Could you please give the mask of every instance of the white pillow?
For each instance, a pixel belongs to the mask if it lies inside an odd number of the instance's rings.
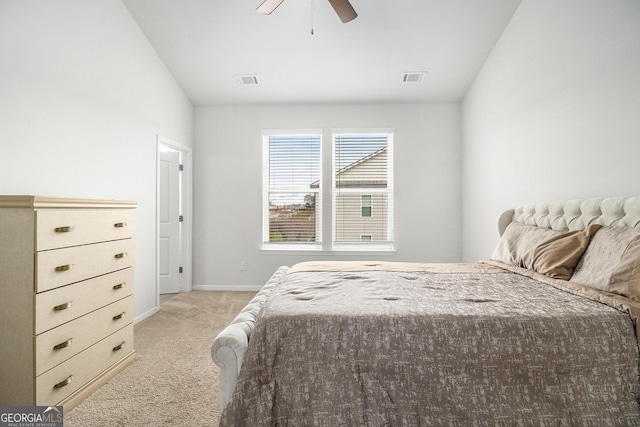
[[[561,234],[561,232],[550,229],[527,225],[517,222],[513,222],[508,225],[490,259],[512,265],[525,268],[530,268],[533,262],[533,252],[540,244]]]

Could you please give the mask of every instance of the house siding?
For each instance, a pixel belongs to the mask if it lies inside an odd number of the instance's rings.
[[[375,192],[387,189],[387,176],[388,172],[387,161],[387,149],[386,147],[369,156],[357,161],[337,172],[336,177],[335,214],[335,234],[334,239],[339,242],[354,242],[361,241],[363,235],[370,235],[372,241],[385,241],[390,240],[388,234],[388,195],[383,192]],[[371,217],[362,217],[361,195],[371,195]]]
[[[336,195],[336,235],[335,237],[337,241],[360,241],[362,235],[371,235],[373,241],[384,241],[388,240],[387,231],[387,223],[388,219],[387,208],[387,194],[371,194],[371,216],[369,217],[362,217],[361,212],[361,194],[370,194],[365,191],[361,193],[342,193]]]

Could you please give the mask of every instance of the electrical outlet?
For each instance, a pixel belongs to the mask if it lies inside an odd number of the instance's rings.
[[[246,271],[247,269],[247,265],[246,261],[242,261],[240,264],[240,270],[242,271]]]

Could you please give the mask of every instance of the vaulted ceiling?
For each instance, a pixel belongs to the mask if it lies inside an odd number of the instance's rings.
[[[359,16],[349,23],[342,23],[327,0],[286,0],[269,16],[254,12],[262,0],[122,0],[138,24],[194,105],[231,105],[458,102],[462,98],[522,0],[350,0]],[[402,82],[405,72],[427,72],[422,82]],[[256,76],[257,85],[240,85],[236,76]]]

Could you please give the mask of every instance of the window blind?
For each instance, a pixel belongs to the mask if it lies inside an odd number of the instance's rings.
[[[375,245],[391,245],[393,241],[393,220],[392,141],[392,134],[334,134],[334,152],[333,221],[334,227],[333,240],[334,246],[354,244]]]
[[[263,243],[305,243],[321,241],[321,195],[320,191],[321,165],[321,135],[264,135],[265,162],[264,197],[265,202],[263,232]]]

